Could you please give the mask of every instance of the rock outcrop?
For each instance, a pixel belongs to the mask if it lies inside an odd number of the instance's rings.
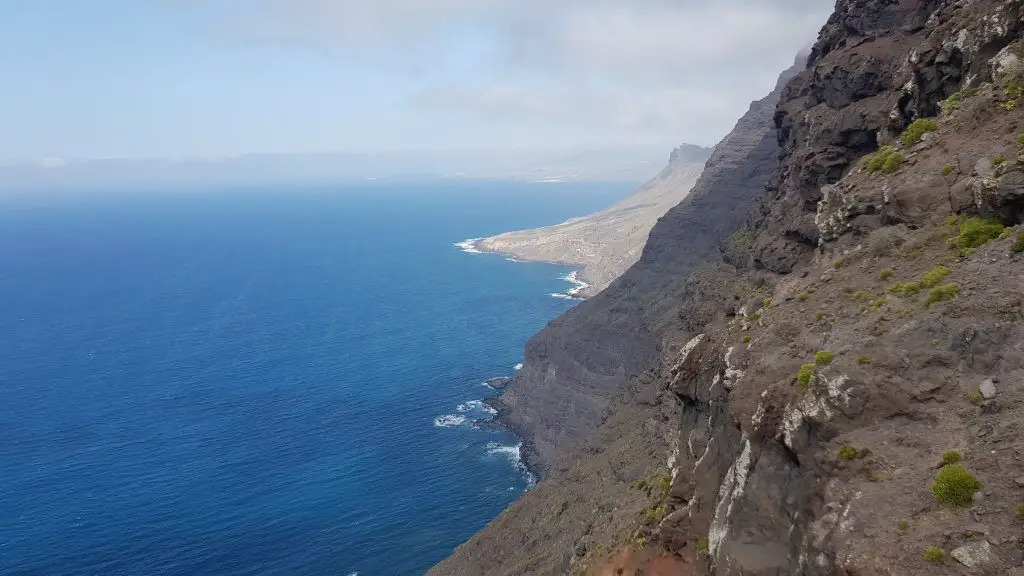
[[[507,254],[523,260],[549,262],[582,267],[577,278],[587,285],[578,292],[580,296],[589,297],[600,292],[638,260],[649,233],[656,221],[688,195],[699,177],[712,150],[692,145],[682,145],[671,152],[668,165],[656,176],[647,182],[631,195],[608,208],[586,216],[575,218],[554,226],[506,233],[481,240],[475,246],[482,250]]]
[[[542,483],[436,569],[436,574],[671,574],[852,576],[857,575],[1020,574],[1024,557],[1024,416],[1024,65],[1024,4],[1015,0],[839,0],[804,69],[785,85],[775,111],[769,175],[750,155],[718,177],[734,185],[709,187],[722,203],[740,185],[761,188],[748,219],[705,231],[718,236],[701,259],[684,253],[688,209],[721,210],[720,203],[695,191],[655,227],[640,262],[605,292],[554,323],[532,343],[534,370],[511,382],[505,419],[528,437],[534,433],[536,457],[546,473]],[[593,348],[550,338],[568,326],[590,337]],[[530,397],[554,397],[553,411],[540,410]],[[619,344],[595,325],[622,331]]]

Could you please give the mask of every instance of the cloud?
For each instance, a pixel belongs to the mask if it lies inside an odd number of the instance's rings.
[[[554,123],[567,129],[637,137],[658,134],[667,140],[711,144],[727,130],[750,101],[768,93],[778,75],[813,38],[833,8],[830,0],[252,0],[244,17],[234,20],[235,33],[249,38],[314,46],[350,57],[366,58],[379,64],[416,69],[429,81],[409,96],[410,104],[490,118],[502,117]]]

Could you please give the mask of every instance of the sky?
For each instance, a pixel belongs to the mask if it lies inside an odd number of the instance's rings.
[[[828,0],[0,0],[0,160],[60,158],[208,157],[254,153],[383,152],[400,150],[573,149],[637,145],[715,144],[754,100],[767,94],[798,51],[811,43],[833,7]]]

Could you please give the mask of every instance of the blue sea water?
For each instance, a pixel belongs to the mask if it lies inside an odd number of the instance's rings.
[[[605,206],[629,192],[627,184],[561,184],[463,183],[320,188],[24,194],[0,198],[0,575],[327,575],[420,575],[499,513],[528,487],[528,478],[516,464],[515,437],[472,427],[471,419],[487,416],[474,401],[495,393],[481,384],[489,377],[510,375],[529,337],[574,303],[549,296],[569,289],[562,267],[511,262],[499,256],[464,253],[452,243],[510,229],[549,224]],[[444,415],[469,417],[461,426],[437,426]]]

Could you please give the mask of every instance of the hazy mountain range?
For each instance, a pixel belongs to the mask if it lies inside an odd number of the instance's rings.
[[[28,161],[11,161],[0,163],[0,189],[24,189],[62,187],[85,187],[243,185],[271,184],[284,182],[319,183],[360,180],[415,180],[448,178],[541,181],[581,180],[604,181],[643,181],[657,173],[664,156],[664,147],[637,146],[573,151],[541,151],[501,150],[417,152],[296,154],[251,154],[227,157],[163,158],[112,158],[78,159],[51,158]]]

